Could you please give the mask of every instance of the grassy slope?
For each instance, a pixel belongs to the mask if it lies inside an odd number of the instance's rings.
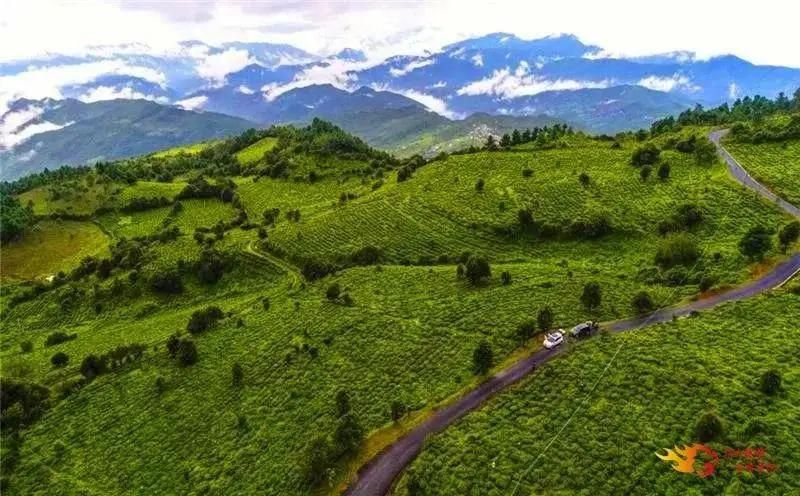
[[[12,242],[2,248],[0,272],[4,281],[42,278],[56,273],[61,270],[67,271],[77,265],[83,257],[94,255],[102,256],[108,253],[108,239],[96,225],[90,222],[78,221],[41,221],[32,229],[27,231],[21,239]]]
[[[544,369],[432,440],[409,471],[421,481],[427,495],[508,495],[521,477],[518,494],[723,494],[725,488],[740,485],[738,494],[789,494],[800,485],[800,469],[796,454],[800,448],[795,429],[800,419],[796,405],[800,389],[800,357],[797,353],[796,315],[800,315],[800,297],[786,293],[728,305],[702,316],[623,335],[605,337],[577,346],[574,352],[547,365]],[[713,479],[704,480],[670,470],[669,466],[654,456],[654,452],[697,441],[692,434],[696,420],[711,405],[727,423],[727,437],[711,446],[763,446],[781,471],[771,476],[739,477],[723,467]],[[759,375],[773,367],[783,375],[785,392],[771,399],[758,390]],[[541,459],[535,459],[580,404],[582,408]],[[749,421],[760,418],[768,427],[765,433],[752,435],[742,432]],[[604,376],[603,370],[618,350],[618,354]],[[591,387],[602,376],[594,392]]]
[[[152,157],[159,158],[170,157],[183,154],[193,155],[199,153],[216,142],[212,140],[212,141],[201,142],[188,145],[173,147],[157,152],[153,153]]]
[[[266,152],[272,149],[277,143],[277,138],[266,137],[242,150],[235,155],[238,161],[244,165],[252,164],[260,160]]]
[[[734,157],[750,172],[753,177],[767,185],[780,196],[796,205],[800,204],[800,141],[793,141],[785,143],[778,143],[750,144],[731,142],[726,142],[725,146]]]
[[[355,305],[349,308],[323,301],[327,280],[299,287],[296,276],[282,277],[264,259],[241,252],[257,238],[254,231],[232,230],[219,245],[242,263],[213,288],[190,279],[184,296],[161,298],[138,285],[108,303],[96,314],[90,297],[65,312],[55,291],[5,312],[0,358],[31,378],[52,385],[75,373],[83,357],[135,341],[155,346],[135,368],[103,377],[59,404],[27,433],[21,464],[12,480],[11,494],[76,494],[87,488],[106,493],[165,492],[304,494],[299,479],[302,450],[313,433],[333,432],[333,398],[340,388],[352,390],[355,410],[368,431],[388,423],[390,402],[397,399],[418,409],[458,391],[468,380],[472,350],[481,339],[489,339],[500,358],[515,349],[514,327],[546,304],[554,307],[558,323],[566,326],[588,317],[577,302],[582,286],[589,281],[601,281],[605,301],[594,317],[604,320],[628,314],[630,298],[645,286],[634,277],[638,269],[652,262],[655,222],[675,210],[676,197],[702,199],[711,220],[696,233],[706,249],[724,254],[718,270],[726,281],[742,280],[747,269],[734,247],[742,232],[755,221],[775,225],[783,219],[766,205],[740,191],[725,177],[723,167],[699,168],[681,156],[667,155],[673,165],[673,180],[641,184],[636,170],[626,164],[631,149],[615,152],[603,144],[585,144],[580,148],[547,152],[503,153],[456,157],[421,168],[409,182],[397,184],[391,176],[377,191],[357,181],[338,183],[326,179],[312,185],[292,181],[239,179],[239,194],[252,219],[267,207],[302,210],[300,224],[281,220],[269,237],[292,253],[333,256],[370,242],[384,248],[392,261],[472,250],[491,255],[496,280],[486,288],[472,289],[456,279],[454,266],[361,268],[347,270],[334,277],[354,297]],[[584,211],[582,195],[592,207],[608,209],[621,233],[599,242],[520,242],[492,234],[490,227],[512,222],[519,205],[531,205],[538,218],[569,218]],[[197,340],[201,361],[183,370],[165,358],[163,343],[171,333],[183,329],[190,313],[213,302],[236,315]],[[185,236],[157,247],[142,273],[200,254],[190,232],[197,225],[209,226],[227,214],[226,204],[182,202],[185,208],[177,219]],[[163,220],[157,210],[132,215],[129,224],[113,213],[99,219],[117,237],[152,233]],[[78,339],[46,350],[41,343],[55,329],[78,333]],[[691,286],[674,290],[661,287],[647,288],[663,304],[695,291]],[[236,361],[245,367],[245,389],[230,388],[230,367]],[[72,358],[67,369],[51,370],[48,357],[62,349]],[[586,193],[575,177],[584,169],[596,180]],[[334,207],[340,191],[359,192],[361,198]],[[166,379],[169,391],[157,396],[154,383],[159,375]],[[497,274],[508,269],[514,281],[510,286],[499,285]],[[479,175],[487,180],[485,192],[477,194],[472,186]],[[34,341],[31,355],[19,354],[20,341]],[[66,455],[54,456],[53,445],[59,442],[67,447]],[[319,350],[317,359],[302,351],[304,343]],[[259,302],[267,294],[273,305],[266,313]],[[530,165],[534,177],[523,180],[521,170]],[[241,329],[234,325],[238,316],[246,323]],[[237,427],[239,415],[249,427]]]

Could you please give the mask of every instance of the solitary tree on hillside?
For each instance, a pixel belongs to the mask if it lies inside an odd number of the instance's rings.
[[[475,285],[491,277],[491,269],[487,260],[484,257],[470,256],[465,266],[467,279],[474,285]]]
[[[655,306],[650,295],[646,291],[642,291],[637,293],[632,300],[632,306],[638,314],[644,314],[649,312],[653,310]]]
[[[595,282],[592,282],[585,285],[580,299],[585,308],[592,310],[600,306],[602,299],[602,293],[599,284]]]
[[[650,165],[644,165],[640,170],[640,177],[642,181],[646,182],[650,176],[652,172],[652,169]]]
[[[473,370],[476,375],[485,375],[493,365],[493,352],[491,347],[487,341],[482,340],[473,352]]]
[[[539,312],[537,316],[537,321],[540,330],[544,332],[549,330],[552,327],[554,319],[554,314],[550,307],[543,307]]]
[[[800,236],[800,221],[792,221],[781,229],[779,233],[779,240],[781,247],[781,249],[785,252],[791,244],[797,241]]]
[[[713,163],[716,158],[716,146],[707,139],[703,138],[697,140],[694,150],[694,157],[696,162],[700,165],[709,165]]]
[[[586,172],[582,172],[579,176],[579,182],[580,182],[582,186],[586,187],[590,185],[591,180],[589,176]]]
[[[667,163],[665,162],[661,164],[660,165],[658,169],[658,175],[659,179],[664,180],[668,179],[670,175],[671,171],[671,166]]]
[[[772,239],[770,231],[766,228],[762,226],[754,226],[746,233],[739,243],[739,248],[742,254],[754,260],[760,260],[772,247]]]
[[[484,190],[485,182],[482,178],[480,178],[476,181],[475,186],[476,191],[481,192]]]

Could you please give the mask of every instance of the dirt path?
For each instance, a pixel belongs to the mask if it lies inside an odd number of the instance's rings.
[[[518,381],[562,351],[563,346],[552,350],[542,349],[518,361],[488,379],[453,403],[443,408],[387,448],[360,469],[357,478],[344,494],[352,496],[382,496],[386,494],[395,480],[405,468],[420,452],[426,438],[443,430],[471,411],[479,407],[498,392]],[[661,309],[651,314],[613,322],[603,327],[613,332],[628,331],[671,320],[701,310],[708,309],[725,302],[744,299],[781,286],[800,271],[800,252],[775,267],[771,271],[744,285],[707,298],[682,305]],[[743,185],[757,192],[766,199],[775,203],[790,215],[800,218],[800,209],[779,198],[772,192],[752,178],[746,171],[720,144],[720,140],[728,131],[715,131],[708,136],[716,146],[719,154],[725,161],[733,177]]]

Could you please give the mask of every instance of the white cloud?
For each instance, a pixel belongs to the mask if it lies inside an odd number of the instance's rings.
[[[71,124],[60,125],[47,121],[38,120],[45,110],[41,107],[31,105],[23,109],[14,112],[6,113],[0,121],[0,150],[10,149],[20,144],[35,135],[40,133],[59,129],[67,126]]]
[[[401,68],[390,68],[390,74],[394,77],[399,77],[407,74],[417,69],[431,65],[434,63],[434,59],[430,58],[429,59],[417,60],[411,62]]]
[[[413,90],[390,90],[387,91],[392,91],[399,94],[416,101],[424,105],[432,111],[438,114],[451,119],[460,119],[464,116],[449,109],[445,101],[432,95]]]
[[[471,60],[475,66],[482,67],[484,64],[484,62],[481,54],[479,53],[474,55],[471,59]]]
[[[196,67],[197,74],[206,79],[210,80],[216,84],[222,83],[227,75],[240,70],[256,61],[247,50],[232,48],[216,54],[206,56]]]
[[[44,67],[30,67],[24,71],[16,74],[5,76],[0,76],[0,115],[4,112],[10,102],[21,97],[33,99],[53,98],[57,99],[62,98],[61,88],[70,85],[86,83],[104,75],[127,75],[140,78],[164,86],[166,82],[164,74],[151,68],[133,65],[121,60],[105,60],[94,62]]]
[[[245,85],[240,85],[237,89],[238,92],[243,94],[250,95],[256,92],[253,90]]]
[[[443,88],[447,86],[447,83],[444,81],[439,81],[428,87],[434,89]]]
[[[208,99],[208,97],[204,95],[197,96],[188,98],[175,102],[175,105],[186,110],[199,110],[204,106]]]
[[[458,89],[457,94],[462,95],[491,95],[506,99],[534,95],[545,91],[562,90],[575,90],[587,88],[604,88],[610,86],[612,82],[607,80],[595,81],[584,81],[565,79],[550,80],[530,73],[528,63],[522,62],[513,73],[507,68],[494,71],[492,75],[486,78],[472,82]]]
[[[337,59],[333,59],[310,66],[297,74],[291,82],[281,85],[274,82],[263,86],[261,90],[266,100],[271,101],[284,93],[293,89],[320,84],[330,84],[340,89],[353,90],[357,82],[357,77],[353,72],[371,67],[377,63],[376,61],[366,62],[359,62]]]
[[[740,90],[738,86],[735,82],[731,82],[728,87],[728,96],[729,100],[735,100],[740,97]]]
[[[670,77],[650,76],[640,79],[637,83],[637,85],[653,90],[665,92],[670,92],[680,88],[693,92],[699,90],[699,86],[693,84],[689,78],[684,75],[676,73]]]
[[[160,103],[168,103],[168,99],[162,96],[150,95],[139,92],[128,86],[124,86],[119,88],[111,86],[98,86],[91,89],[77,99],[89,103],[108,100],[119,99],[138,99],[154,101]]]

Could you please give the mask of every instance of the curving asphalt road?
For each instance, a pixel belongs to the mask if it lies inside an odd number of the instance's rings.
[[[555,356],[561,353],[564,348],[560,347],[552,350],[542,349],[521,359],[490,378],[453,403],[435,412],[432,416],[380,453],[359,470],[357,477],[345,494],[351,496],[383,496],[388,492],[396,478],[421,450],[426,438],[441,431],[484,403],[498,392],[518,381]],[[617,332],[638,329],[652,324],[665,322],[701,310],[710,308],[725,302],[751,297],[782,285],[800,271],[800,252],[757,279],[726,292],[682,305],[661,309],[649,315],[617,321],[602,326],[610,331]],[[750,176],[720,144],[720,140],[727,131],[715,131],[708,136],[716,146],[719,154],[726,162],[732,175],[737,181],[775,203],[789,214],[800,218],[800,209],[781,199]]]

